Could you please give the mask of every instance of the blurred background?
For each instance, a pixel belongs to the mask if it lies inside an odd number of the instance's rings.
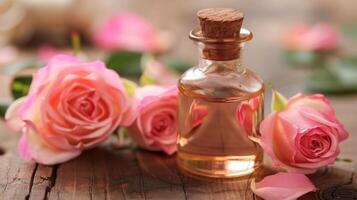
[[[74,0],[1,0],[0,5],[0,85],[0,102],[4,111],[9,102],[27,93],[31,78],[30,74],[43,65],[54,55],[58,53],[73,54],[73,49],[81,48],[80,57],[87,60],[101,59],[120,74],[144,84],[154,83],[164,85],[174,84],[180,73],[197,62],[197,49],[188,38],[189,31],[198,26],[196,12],[202,8],[215,7],[236,7],[245,13],[244,27],[252,31],[254,35],[253,40],[247,44],[244,53],[244,63],[262,77],[266,83],[273,82],[275,87],[288,97],[299,91],[332,94],[332,101],[340,95],[351,97],[344,100],[355,106],[353,97],[357,89],[357,9],[357,1],[311,0],[248,0],[197,0],[193,1],[167,0],[140,1],[136,0],[110,0],[96,1]],[[337,112],[344,112],[343,102]],[[336,100],[335,107],[341,105]]]

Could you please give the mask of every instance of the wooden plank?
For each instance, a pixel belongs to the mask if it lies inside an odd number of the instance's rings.
[[[102,153],[109,155],[105,160],[108,172],[109,193],[112,194],[109,199],[116,199],[115,196],[121,196],[121,199],[145,199],[145,194],[142,185],[142,181],[141,172],[137,161],[135,157],[135,153],[130,149],[126,149],[106,148],[107,149],[102,149]]]
[[[33,182],[33,176],[38,166],[34,163],[26,163],[19,158],[16,148],[17,144],[18,136],[8,130],[3,121],[0,121],[0,178],[0,199],[23,199],[28,198],[31,190],[31,186]]]
[[[137,156],[141,166],[146,176],[152,177],[155,179],[148,179],[155,182],[151,187],[157,187],[162,184],[164,188],[151,190],[148,190],[145,186],[145,190],[148,197],[154,199],[166,199],[170,196],[170,199],[240,199],[255,199],[255,197],[248,187],[250,183],[251,179],[208,179],[190,176],[181,172],[177,167],[175,160],[175,156],[170,157],[166,156],[161,153],[138,151]]]
[[[117,150],[105,147],[100,147],[84,153],[79,158],[63,164],[58,167],[56,183],[49,193],[49,199],[144,199],[143,191],[142,193],[140,172],[133,152],[127,149],[123,150]]]
[[[34,174],[37,168],[37,165],[32,163],[31,164],[25,163],[15,154],[17,152],[4,153],[6,154],[0,157],[0,162],[1,163],[0,168],[0,199],[24,199],[28,198],[32,184]]]
[[[92,152],[86,152],[76,159],[63,164],[57,167],[55,184],[48,193],[49,199],[92,199],[93,195],[93,191],[94,187],[100,187],[99,185],[97,186],[94,183],[93,169]]]
[[[170,196],[170,200],[183,199],[187,199],[186,194],[183,187],[182,180],[179,174],[177,174],[175,170],[175,166],[174,162],[175,156],[168,156],[163,153],[159,152],[150,152],[141,150],[137,150],[136,154],[142,172],[143,182],[143,186],[147,199],[166,199]],[[170,164],[166,163],[170,162]]]
[[[357,184],[355,170],[356,163],[352,162],[338,161],[333,166],[327,167],[320,169],[317,173],[310,175],[310,178],[319,189],[319,191],[315,194],[317,198],[329,200],[336,199],[357,199]]]
[[[32,183],[31,193],[28,200],[32,200],[45,199],[47,198],[47,193],[55,183],[55,174],[57,167],[58,166],[50,166],[38,165],[36,172],[33,179],[33,185]]]

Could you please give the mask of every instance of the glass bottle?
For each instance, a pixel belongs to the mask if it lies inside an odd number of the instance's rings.
[[[245,29],[241,29],[243,14],[233,9],[207,9],[197,12],[202,28],[190,31],[190,38],[199,46],[199,64],[185,72],[181,77],[178,84],[179,92],[178,139],[177,163],[180,168],[192,174],[211,177],[237,177],[247,175],[253,172],[262,162],[263,151],[255,141],[259,133],[259,123],[263,119],[264,103],[264,85],[261,79],[253,72],[242,65],[241,51],[245,41],[252,40],[252,33]],[[235,19],[235,22],[224,18],[228,16],[230,20]],[[231,24],[224,24],[227,20]],[[214,23],[218,21],[218,25]]]

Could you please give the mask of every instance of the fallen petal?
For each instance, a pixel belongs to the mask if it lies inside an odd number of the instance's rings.
[[[307,177],[303,174],[289,173],[285,173],[281,172],[270,176],[266,176],[262,181],[256,183],[253,181],[251,185],[251,188],[254,193],[260,197],[266,200],[294,200],[303,195],[309,192],[316,191],[317,189]]]

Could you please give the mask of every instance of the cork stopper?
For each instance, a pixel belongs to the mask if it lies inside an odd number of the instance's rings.
[[[200,10],[197,14],[200,24],[203,37],[219,39],[224,38],[234,38],[239,37],[244,17],[242,12],[238,11],[237,9],[227,8],[210,8],[206,9]]]
[[[202,46],[202,52],[201,56],[206,59],[212,60],[223,61],[231,60],[239,58],[241,49],[240,43],[250,40],[252,38],[252,34],[248,31],[248,35],[246,29],[242,29],[242,25],[244,17],[242,12],[238,11],[237,9],[227,8],[210,8],[206,9],[200,10],[197,14],[201,28],[199,31],[191,31],[190,36],[192,40],[201,42]]]

